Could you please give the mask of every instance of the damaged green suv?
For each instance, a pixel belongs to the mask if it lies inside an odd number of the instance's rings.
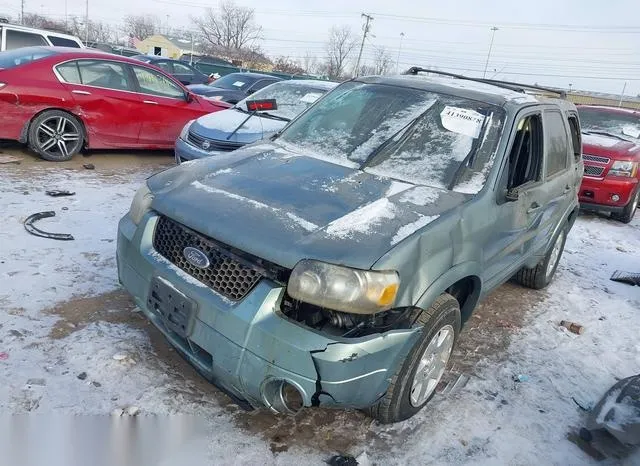
[[[118,276],[144,313],[203,375],[241,402],[286,413],[313,406],[361,408],[383,422],[398,422],[417,413],[435,393],[463,324],[483,296],[514,276],[525,286],[543,288],[551,281],[578,210],[577,190],[582,176],[580,129],[575,106],[561,99],[537,98],[512,84],[479,82],[464,77],[426,78],[416,68],[407,76],[359,78],[339,85],[267,142],[261,142],[230,153],[183,164],[149,178],[118,225]]]

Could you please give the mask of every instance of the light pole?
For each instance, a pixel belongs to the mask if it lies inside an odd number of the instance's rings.
[[[619,104],[618,102],[618,107],[620,107],[622,106],[622,102],[624,97],[624,95],[626,88],[627,83],[625,80],[622,91],[620,95]]]
[[[403,39],[405,35],[402,31],[400,34],[400,40],[398,53],[396,67],[396,73],[399,73],[399,63],[401,52]]]
[[[486,76],[486,73],[491,53],[495,35],[495,32],[499,29],[495,26],[491,28],[492,33],[489,50],[488,53],[484,71],[483,74],[483,80]]]
[[[88,45],[89,33],[89,0],[86,0],[85,22],[85,45]]]
[[[569,93],[571,93],[572,87],[572,83],[569,83]]]

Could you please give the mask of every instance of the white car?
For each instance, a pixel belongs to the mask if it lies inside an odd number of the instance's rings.
[[[9,24],[0,24],[1,42],[0,51],[4,51],[31,46],[56,46],[76,48],[86,48],[80,39],[72,35],[17,25]]]

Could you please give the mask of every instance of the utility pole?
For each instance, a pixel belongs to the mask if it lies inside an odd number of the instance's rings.
[[[366,21],[364,27],[363,37],[356,64],[355,74],[356,78],[359,74],[359,68],[365,40],[370,28],[370,23],[374,18],[366,13],[362,13],[361,17],[364,17]]]
[[[24,24],[24,12],[25,0],[21,0],[21,24],[25,25]]]
[[[89,35],[89,0],[86,0],[85,22],[85,45],[89,44],[88,43]]]
[[[397,59],[396,68],[396,73],[399,73],[399,63],[401,52],[403,39],[405,35],[402,31],[400,34],[400,41]]]
[[[492,33],[489,50],[488,53],[484,71],[483,74],[483,80],[486,76],[486,73],[491,53],[495,35],[495,32],[499,29],[495,26],[491,28]]]
[[[620,107],[622,106],[622,102],[624,97],[624,95],[626,88],[627,83],[625,80],[623,87],[622,92],[620,96],[618,107]]]

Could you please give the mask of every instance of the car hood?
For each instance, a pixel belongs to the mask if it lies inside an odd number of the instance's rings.
[[[463,203],[469,196],[444,190],[400,182],[297,153],[270,142],[262,142],[238,150],[229,154],[186,163],[158,174],[148,180],[149,187],[154,194],[153,209],[205,235],[266,260],[291,269],[303,257],[367,269],[394,246]]]
[[[252,116],[235,109],[229,109],[199,117],[192,125],[190,130],[200,136],[215,140],[243,143],[251,143],[268,137],[283,128],[287,122],[266,117],[262,117],[258,114]],[[245,123],[228,139],[226,138],[243,122]]]
[[[640,144],[629,141],[622,140],[618,138],[597,134],[583,134],[582,143],[583,141],[583,153],[589,155],[603,156],[608,158],[612,158],[618,160],[635,160],[640,158]]]
[[[229,99],[238,101],[243,99],[247,96],[244,92],[237,90],[219,88],[217,87],[204,84],[196,84],[187,86],[187,88],[196,94],[204,96],[222,96],[222,100],[228,101]]]

